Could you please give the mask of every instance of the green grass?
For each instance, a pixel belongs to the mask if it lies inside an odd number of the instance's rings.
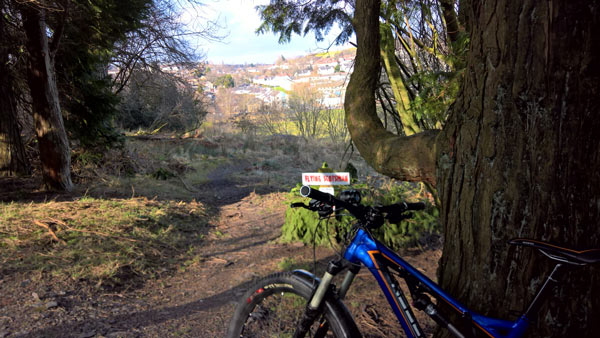
[[[341,53],[343,51],[326,51],[328,52],[318,53],[314,55],[317,57],[324,58],[335,57],[336,55]]]
[[[289,271],[297,269],[311,270],[311,266],[309,263],[305,262],[299,262],[295,260],[297,259],[287,257],[283,257],[278,263],[277,266],[278,270],[283,271]]]
[[[279,91],[281,92],[289,95],[290,93],[289,91],[280,86],[276,86],[272,88],[275,89],[273,90]]]
[[[284,120],[274,122],[276,130],[281,130],[286,131],[287,134],[295,136],[302,136],[302,135],[295,121],[291,119],[282,119]],[[317,139],[330,137],[328,132],[326,126],[325,114],[329,113],[328,111],[323,110],[320,117],[318,133],[315,136]],[[344,119],[345,110],[341,109],[334,109],[330,111],[330,113],[336,115],[335,116],[334,119]],[[263,131],[259,127],[259,133],[264,135],[268,135],[268,133]]]
[[[200,141],[193,139],[169,139],[150,141],[145,140],[129,139],[126,146],[129,151],[137,168],[136,172],[128,175],[106,175],[100,180],[94,180],[88,185],[89,192],[96,196],[105,195],[145,196],[151,198],[159,195],[162,199],[181,200],[191,201],[195,198],[194,186],[206,183],[209,179],[208,175],[220,166],[225,165],[236,159],[228,153],[223,154],[222,148],[208,147]],[[97,174],[93,171],[90,176]]]
[[[284,271],[288,271],[293,269],[293,268],[297,263],[295,259],[293,258],[283,257],[281,260],[278,264],[278,269]]]

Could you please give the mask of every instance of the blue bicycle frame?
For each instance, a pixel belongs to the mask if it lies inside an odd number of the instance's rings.
[[[515,321],[501,320],[484,316],[468,309],[446,293],[436,284],[384,245],[371,237],[369,233],[359,228],[354,238],[344,253],[344,258],[354,264],[362,264],[369,269],[378,282],[388,301],[408,337],[423,337],[424,335],[402,291],[389,273],[390,268],[419,282],[431,296],[446,303],[450,308],[454,309],[459,316],[469,321],[471,326],[490,337],[521,337],[530,323],[524,314]]]

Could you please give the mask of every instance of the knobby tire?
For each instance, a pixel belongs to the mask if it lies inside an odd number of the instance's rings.
[[[283,272],[268,276],[253,285],[245,294],[236,309],[229,327],[227,338],[249,337],[293,337],[297,325],[304,312],[307,303],[316,285],[305,277],[289,272]],[[321,307],[329,328],[325,337],[361,337],[351,316],[343,304],[331,295],[327,295]],[[307,336],[313,337],[318,328],[322,315],[316,319]]]

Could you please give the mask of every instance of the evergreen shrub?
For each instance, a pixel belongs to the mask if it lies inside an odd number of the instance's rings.
[[[378,229],[372,231],[373,235],[380,241],[394,250],[418,246],[431,236],[439,235],[441,228],[439,221],[439,213],[436,207],[424,196],[418,197],[419,187],[411,183],[392,182],[378,185],[372,184],[357,183],[341,188],[336,188],[336,196],[341,190],[356,189],[361,192],[362,203],[366,205],[386,205],[405,201],[414,202],[421,201],[426,203],[427,207],[422,211],[414,212],[411,219],[404,220],[397,224],[389,224],[388,222]],[[288,208],[282,231],[281,242],[294,242],[299,241],[306,244],[329,245],[342,242],[354,222],[354,217],[346,216],[347,212],[343,211],[336,217],[321,221],[318,228],[319,218],[317,213],[301,208]],[[289,203],[300,202],[308,203],[308,199],[300,196],[299,192],[301,185],[300,183],[289,192]]]

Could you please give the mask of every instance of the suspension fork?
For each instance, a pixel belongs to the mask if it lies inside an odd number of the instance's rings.
[[[342,258],[330,262],[322,279],[306,307],[304,314],[297,326],[294,338],[299,338],[304,337],[318,316],[322,314],[321,307],[323,300],[330,289],[333,277],[346,268]],[[344,297],[350,286],[354,278],[360,269],[361,266],[351,265],[346,274],[338,293],[340,299]],[[329,327],[329,323],[326,322],[324,316],[320,320],[320,325],[314,337],[324,337]]]
[[[354,279],[359,272],[361,268],[361,266],[356,264],[348,263],[349,264],[348,269],[340,287],[338,293],[340,299],[344,299],[347,292]]]

